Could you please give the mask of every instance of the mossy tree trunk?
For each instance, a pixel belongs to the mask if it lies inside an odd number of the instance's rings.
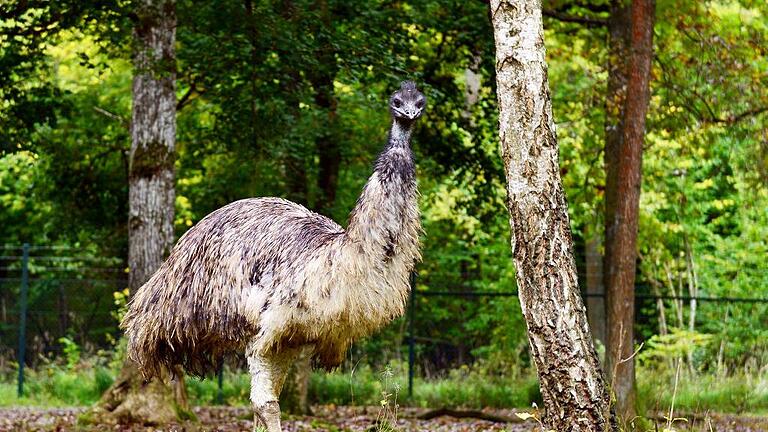
[[[311,414],[311,409],[308,399],[308,394],[311,371],[311,351],[305,348],[300,354],[290,369],[282,390],[279,400],[281,409],[285,413],[301,415],[307,415]]]
[[[579,292],[567,206],[559,171],[558,148],[552,114],[543,37],[541,2],[522,0],[491,0],[491,15],[496,45],[497,90],[500,113],[501,152],[507,178],[508,208],[510,215],[511,239],[521,306],[527,324],[530,347],[536,365],[544,403],[543,429],[561,431],[595,431],[618,430],[611,411],[610,400],[587,322],[585,308]]]
[[[176,24],[174,0],[142,0],[137,2],[134,23],[134,75],[132,91],[132,109],[129,181],[129,216],[128,221],[129,243],[129,287],[132,295],[145,283],[161,264],[172,248],[174,237],[173,223],[175,194],[174,172],[176,123],[175,66],[175,32]],[[190,412],[183,377],[177,370],[177,378],[170,380],[166,377],[146,382],[133,362],[126,360],[116,382],[107,390],[98,404],[84,419],[102,423],[126,423],[161,424],[184,419]]]

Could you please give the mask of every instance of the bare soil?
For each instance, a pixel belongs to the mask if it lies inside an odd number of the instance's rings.
[[[235,431],[252,432],[251,409],[243,407],[198,407],[194,409],[199,421],[168,425],[161,428],[138,425],[100,425],[83,428],[76,425],[77,416],[82,412],[83,408],[56,408],[0,408],[0,431],[28,432],[37,431],[114,431],[124,432],[177,431],[193,432],[212,431],[231,432]],[[314,416],[288,417],[284,422],[284,431],[289,432],[307,431],[348,432],[378,431],[382,410],[377,407],[314,406]],[[535,421],[503,423],[467,418],[460,419],[444,416],[422,421],[416,417],[428,410],[403,407],[397,414],[396,426],[398,431],[468,432],[481,431],[534,432],[539,430]],[[711,414],[688,416],[688,421],[677,421],[674,426],[676,431],[714,431],[747,432],[768,431],[768,418],[761,417]],[[489,410],[488,412],[499,416],[516,418],[514,410]],[[658,430],[662,430],[665,422],[658,419]]]

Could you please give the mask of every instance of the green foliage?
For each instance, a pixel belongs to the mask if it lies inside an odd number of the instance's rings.
[[[57,340],[62,344],[63,348],[63,352],[66,359],[66,364],[68,369],[72,369],[79,363],[81,355],[80,347],[71,339],[67,337],[62,337]]]
[[[116,322],[121,322],[123,318],[127,311],[130,292],[128,288],[113,292],[114,299],[114,303],[115,309],[110,313]]]
[[[637,356],[638,361],[642,364],[652,368],[661,366],[661,364],[669,364],[670,361],[680,359],[698,349],[704,348],[712,341],[712,335],[704,334],[683,330],[673,328],[671,333],[664,335],[654,335],[645,342],[644,347]]]
[[[41,242],[47,242],[45,232],[50,230],[48,219],[52,212],[52,205],[43,198],[39,190],[39,183],[46,181],[39,155],[26,151],[21,151],[14,153],[0,156],[0,206],[3,210],[0,214],[0,234],[6,243],[18,243],[34,240]]]
[[[4,2],[0,7],[0,15],[2,19],[2,31],[0,37],[0,98],[4,102],[0,108],[0,156],[10,151],[26,150],[35,147],[30,139],[37,127],[58,127],[58,120],[63,111],[68,111],[71,107],[62,96],[66,93],[55,80],[50,79],[47,48],[60,42],[63,34],[74,28],[85,27],[97,34],[105,49],[119,45],[125,35],[122,29],[127,29],[126,1],[115,1],[64,0],[55,2]],[[79,52],[76,59],[88,68],[97,68],[86,52]]]
[[[381,383],[377,378],[370,366],[362,366],[348,373],[311,374],[309,390],[309,399],[315,401],[325,401],[338,405],[357,404],[378,406],[382,390]]]
[[[385,139],[388,118],[385,101],[401,79],[415,78],[428,96],[428,110],[414,137],[424,229],[423,258],[416,281],[415,327],[419,376],[443,378],[417,380],[415,403],[522,405],[536,399],[528,373],[532,365],[519,304],[515,297],[427,297],[429,291],[510,292],[516,287],[509,241],[504,178],[498,150],[493,41],[486,2],[438,0],[415,2],[323,2],[327,9],[308,1],[178,1],[177,85],[176,230],[179,236],[209,212],[229,202],[249,196],[282,196],[307,204],[344,223]],[[639,294],[768,297],[768,215],[767,74],[765,2],[685,1],[657,3],[652,92],[644,154],[639,240]],[[132,68],[129,39],[131,1],[65,1],[0,5],[0,146],[0,242],[79,246],[91,260],[107,257],[113,266],[124,269],[127,246],[128,157]],[[603,146],[605,133],[606,29],[545,18],[546,40],[553,109],[558,128],[562,174],[578,254],[586,240],[602,231]],[[761,369],[768,359],[768,305],[698,303],[695,317],[690,302],[665,301],[666,327],[679,329],[662,338],[657,303],[641,301],[637,334],[647,344],[638,359],[657,370],[682,356],[694,370],[734,374]],[[407,322],[401,318],[372,338],[353,347],[351,357],[371,364],[351,374],[312,375],[315,400],[378,403],[381,393],[375,371],[405,358],[404,340]],[[77,369],[76,346],[85,354],[116,347],[119,359],[124,346],[115,344],[116,323],[126,299],[122,286],[99,286],[67,299],[72,306],[92,305],[100,317],[97,340],[81,340],[75,328],[88,317],[78,315],[62,333],[72,336],[47,349],[66,354],[68,367]],[[33,274],[49,276],[29,290],[32,309],[57,308],[55,274],[38,265]],[[332,201],[323,188],[324,137],[338,143],[338,184]],[[606,2],[550,2],[544,6],[605,20]],[[229,404],[247,396],[247,378],[228,374],[224,394]],[[194,400],[215,401],[215,380],[188,382]],[[3,304],[14,304],[18,286],[2,284]],[[3,326],[3,343],[15,337]]]

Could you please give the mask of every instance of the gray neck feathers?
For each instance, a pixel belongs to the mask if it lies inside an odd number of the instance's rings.
[[[349,240],[365,245],[365,250],[374,255],[381,255],[385,260],[398,251],[398,243],[405,241],[419,241],[413,235],[412,226],[419,227],[415,167],[410,147],[411,133],[411,125],[393,121],[389,134],[387,145],[377,159],[374,167],[374,171],[364,188],[350,217],[347,235]]]
[[[392,125],[390,130],[388,144],[388,148],[397,147],[401,147],[410,148],[410,144],[412,131],[411,125],[403,124],[402,122],[395,120]]]

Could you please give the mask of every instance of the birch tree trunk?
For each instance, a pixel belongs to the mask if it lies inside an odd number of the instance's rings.
[[[606,366],[616,400],[616,410],[620,418],[627,421],[635,417],[635,375],[633,354],[635,305],[634,291],[637,253],[638,212],[641,181],[642,150],[645,131],[645,120],[649,99],[650,64],[652,59],[652,41],[654,9],[654,0],[635,0],[630,3],[618,0],[612,4],[609,23],[610,47],[605,160],[606,171],[605,216],[606,223],[604,269],[607,317],[608,324]]]
[[[129,179],[129,215],[128,222],[129,244],[128,262],[129,266],[129,288],[132,295],[145,283],[161,264],[172,248],[175,192],[174,185],[174,170],[176,123],[175,66],[175,32],[176,24],[174,0],[142,0],[136,5],[134,68]],[[170,386],[158,379],[146,383],[135,365],[127,358],[120,373],[114,384],[105,392],[94,412],[101,420],[125,423],[162,424],[177,420],[190,412],[183,377],[180,373]]]
[[[501,151],[506,173],[512,249],[515,260],[520,301],[528,329],[529,342],[537,369],[545,408],[543,420],[546,430],[567,431],[595,431],[616,430],[616,424],[611,411],[609,394],[606,388],[587,322],[585,309],[579,292],[567,206],[559,173],[558,148],[552,115],[544,48],[541,5],[540,1],[512,0],[491,0],[491,15],[496,44],[497,89],[500,112],[500,131]]]

